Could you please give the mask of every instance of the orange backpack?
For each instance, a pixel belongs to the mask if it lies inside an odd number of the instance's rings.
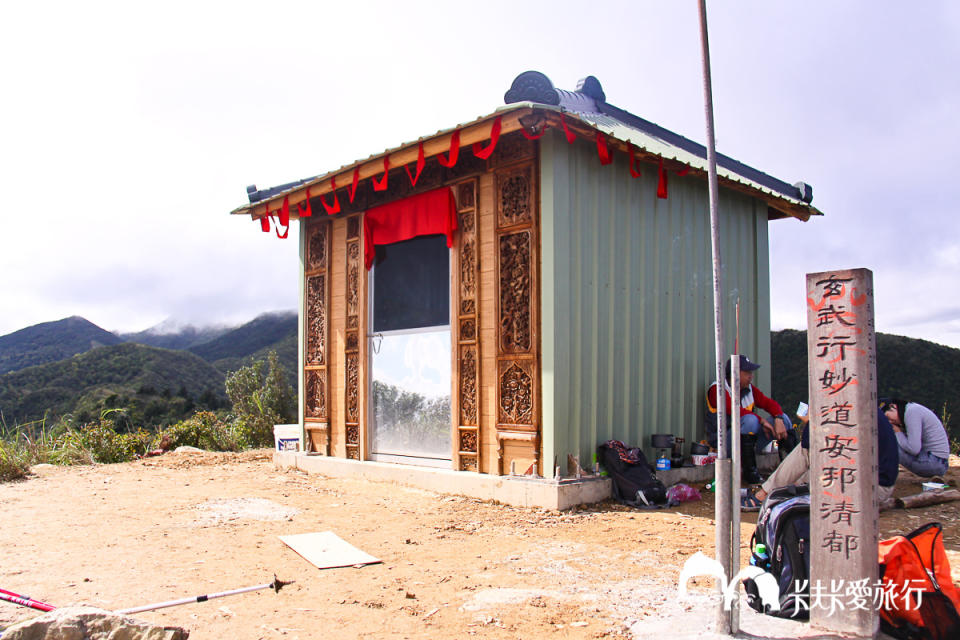
[[[948,561],[942,540],[942,526],[936,522],[926,524],[908,535],[880,541],[879,546],[880,575],[884,594],[879,603],[882,630],[893,637],[908,640],[957,640],[960,636],[960,591],[954,586]]]

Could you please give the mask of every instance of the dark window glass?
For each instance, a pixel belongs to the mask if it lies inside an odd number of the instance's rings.
[[[379,332],[424,327],[449,325],[449,252],[444,234],[417,237],[406,241],[376,247],[376,257],[373,275],[374,279],[373,332]]]

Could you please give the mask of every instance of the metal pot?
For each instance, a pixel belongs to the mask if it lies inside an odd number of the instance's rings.
[[[671,434],[651,434],[651,446],[655,449],[671,449],[674,441],[674,436]]]
[[[692,442],[690,451],[691,455],[707,455],[709,452],[709,446],[698,442]]]

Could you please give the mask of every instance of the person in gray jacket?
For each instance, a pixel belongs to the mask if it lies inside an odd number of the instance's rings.
[[[917,403],[895,399],[883,403],[880,409],[886,416],[893,427],[899,446],[899,463],[917,475],[925,477],[942,476],[947,472],[950,451],[949,438],[943,425],[935,413],[924,406]]]

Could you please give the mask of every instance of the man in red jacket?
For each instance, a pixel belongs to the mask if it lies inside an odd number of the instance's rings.
[[[756,460],[756,452],[765,448],[771,441],[776,440],[780,443],[781,455],[786,455],[797,443],[798,439],[791,421],[777,402],[763,394],[759,389],[752,385],[754,371],[760,367],[744,355],[740,355],[740,378],[739,382],[740,404],[741,456],[741,481],[745,484],[755,484],[761,482]],[[710,443],[716,446],[717,385],[715,381],[707,390],[706,432]],[[731,363],[728,358],[725,368],[725,393],[728,424],[728,430],[732,407],[730,378],[731,374]],[[769,421],[757,412],[759,408],[770,415]]]

